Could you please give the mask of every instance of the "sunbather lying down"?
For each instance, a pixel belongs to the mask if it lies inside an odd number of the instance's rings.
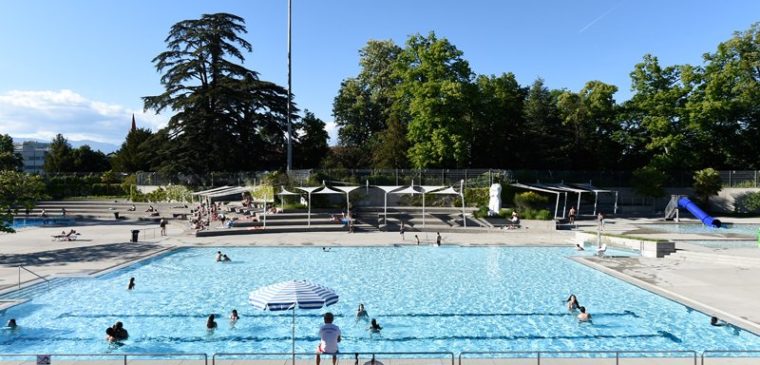
[[[72,229],[67,234],[64,230],[60,235],[54,235],[52,236],[54,240],[59,240],[64,241],[62,240],[71,241],[76,240],[80,234],[73,229]]]

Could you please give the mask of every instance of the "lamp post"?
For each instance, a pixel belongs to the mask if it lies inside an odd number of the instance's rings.
[[[291,30],[292,32],[291,20],[292,16],[291,5],[292,0],[288,0],[288,31],[287,44],[288,52],[287,50],[288,68],[288,85],[287,108],[287,131],[288,135],[287,140],[287,166],[286,166],[288,173],[292,167],[292,138],[291,115],[291,105],[292,93],[291,89],[292,85],[291,79]]]

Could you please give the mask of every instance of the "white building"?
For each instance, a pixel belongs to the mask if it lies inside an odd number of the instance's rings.
[[[43,167],[46,156],[50,148],[50,143],[31,141],[26,141],[24,142],[14,143],[14,151],[22,156],[23,160],[23,166],[22,171],[28,173],[36,173],[40,174],[43,173]]]

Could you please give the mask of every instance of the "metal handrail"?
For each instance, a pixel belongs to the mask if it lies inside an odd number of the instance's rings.
[[[353,352],[349,351],[347,352],[341,352],[334,354],[324,354],[327,355],[334,355],[340,357],[353,357],[358,359],[359,356],[367,356],[371,355],[373,360],[375,359],[376,355],[400,355],[404,356],[409,355],[444,355],[451,358],[451,365],[455,365],[455,356],[453,352]],[[244,352],[240,353],[214,353],[212,356],[212,365],[216,365],[215,361],[217,357],[238,356],[292,356],[294,360],[296,356],[314,356],[315,352],[302,352],[298,353],[288,352]]]
[[[208,365],[208,357],[206,353],[133,353],[105,354],[101,353],[99,354],[0,354],[0,357],[35,357],[39,355],[44,355],[52,357],[58,357],[123,357],[123,365],[128,365],[128,357],[165,357],[169,356],[174,357],[188,357],[193,356],[202,357],[205,365]]]
[[[700,365],[704,365],[705,361],[705,355],[711,354],[722,353],[741,354],[760,353],[760,350],[706,350],[702,352],[701,357]]]
[[[21,288],[21,271],[22,269],[32,274],[38,278],[43,280],[47,283],[48,289],[49,291],[50,287],[50,281],[25,267],[19,264],[18,269],[18,290],[22,289]]]
[[[536,364],[541,365],[541,355],[548,355],[595,354],[615,354],[615,364],[619,365],[620,358],[620,354],[655,354],[678,353],[691,354],[695,365],[697,365],[698,356],[696,351],[688,350],[673,350],[651,351],[615,351],[611,350],[605,351],[580,350],[576,351],[529,351],[489,351],[467,352],[460,352],[458,359],[458,365],[462,365],[462,359],[463,355],[476,355],[513,354],[536,354]]]

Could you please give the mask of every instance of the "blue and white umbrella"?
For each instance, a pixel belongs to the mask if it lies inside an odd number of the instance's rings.
[[[299,281],[292,280],[274,284],[259,288],[249,294],[249,301],[254,308],[261,310],[278,311],[289,310],[293,311],[292,331],[293,341],[292,347],[293,351],[293,356],[295,356],[295,309],[319,309],[337,303],[339,296],[331,289],[321,285],[306,281],[298,280]]]

